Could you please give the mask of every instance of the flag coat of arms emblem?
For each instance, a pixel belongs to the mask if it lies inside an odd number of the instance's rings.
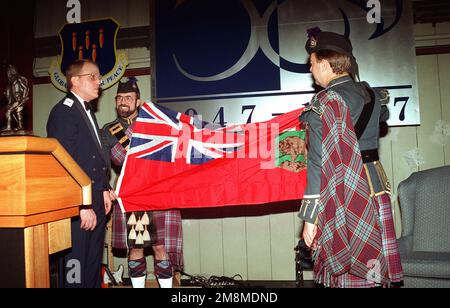
[[[138,118],[132,127],[133,132],[130,145],[118,183],[117,190],[122,211],[159,210],[174,208],[187,208],[260,204],[280,201],[301,199],[306,185],[306,170],[304,162],[298,162],[299,158],[306,157],[305,153],[294,153],[291,159],[285,157],[293,151],[285,150],[286,146],[280,146],[280,140],[291,140],[299,135],[292,133],[299,129],[298,116],[301,110],[296,110],[277,117],[269,121],[242,125],[231,125],[224,127],[202,121],[152,103],[145,103],[140,110]],[[301,168],[292,168],[292,164],[298,163]],[[286,160],[290,160],[290,167],[286,168]],[[284,156],[282,164],[278,156]],[[287,133],[289,137],[281,137]]]
[[[116,49],[116,38],[120,25],[114,20],[110,18],[79,23],[66,24],[60,31],[59,35],[61,42],[61,54],[58,60],[54,61],[49,70],[50,78],[54,86],[62,91],[66,92],[66,83],[65,72],[67,67],[76,60],[81,59],[88,59],[93,61],[98,64],[102,78],[101,88],[106,89],[114,85],[124,75],[128,62],[126,54],[122,52],[118,53]]]

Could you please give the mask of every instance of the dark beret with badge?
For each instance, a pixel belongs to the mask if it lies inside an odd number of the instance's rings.
[[[335,51],[353,58],[353,49],[352,45],[350,41],[346,36],[336,33],[332,32],[322,31],[316,27],[307,30],[308,35],[308,39],[305,46],[306,51],[310,54],[322,50],[330,50]]]
[[[117,89],[117,93],[127,93],[134,92],[138,94],[140,94],[139,88],[137,84],[137,79],[134,77],[128,77],[128,80],[124,82],[120,81],[119,81]]]
[[[308,53],[309,54],[323,50],[329,50],[337,52],[341,54],[349,57],[352,63],[352,76],[357,78],[358,74],[358,66],[355,58],[353,54],[353,47],[351,42],[349,38],[344,35],[339,34],[334,32],[321,31],[321,29],[317,27],[307,29],[308,39],[305,45],[305,48]]]

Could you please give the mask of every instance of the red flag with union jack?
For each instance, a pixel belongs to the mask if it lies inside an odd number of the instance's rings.
[[[306,149],[304,141],[304,132],[299,129],[298,117],[301,110],[295,110],[274,118],[270,121],[223,127],[217,124],[207,123],[200,120],[152,103],[144,103],[132,128],[133,132],[130,145],[117,186],[118,201],[124,211],[161,210],[173,208],[190,208],[260,204],[289,200],[301,199],[306,185]]]

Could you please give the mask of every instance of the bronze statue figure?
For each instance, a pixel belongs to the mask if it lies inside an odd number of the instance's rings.
[[[8,85],[4,93],[7,99],[7,103],[6,112],[5,116],[7,121],[6,126],[1,132],[2,135],[21,134],[27,134],[24,129],[23,116],[23,112],[25,104],[29,98],[29,91],[28,80],[24,77],[19,74],[16,69],[13,65],[8,65],[7,73],[8,81]]]

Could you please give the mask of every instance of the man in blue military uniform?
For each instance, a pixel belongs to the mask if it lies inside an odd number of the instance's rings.
[[[98,98],[101,78],[97,64],[88,60],[77,60],[69,66],[66,72],[68,95],[55,105],[50,114],[47,124],[47,136],[57,139],[92,181],[92,206],[80,208],[80,216],[72,220],[71,230],[72,240],[72,248],[70,252],[65,258],[65,268],[67,272],[65,282],[66,287],[96,288],[101,286],[101,267],[103,252],[106,221],[106,216],[111,208],[111,193],[108,181],[109,161],[103,148],[101,136],[91,102]]]

